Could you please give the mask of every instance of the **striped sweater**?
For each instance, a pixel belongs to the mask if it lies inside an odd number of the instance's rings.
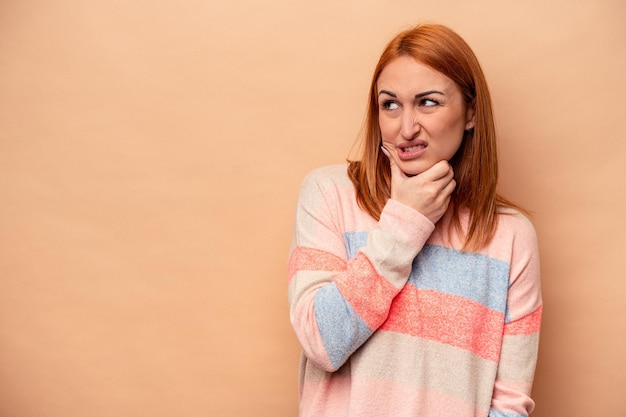
[[[435,226],[417,211],[394,200],[388,200],[378,222],[358,207],[354,189],[344,164],[316,169],[303,180],[298,200],[293,240],[288,265],[290,319],[303,350],[300,373],[300,417],[407,416],[435,417],[512,417],[527,416],[535,406],[530,395],[536,360],[542,307],[540,291],[538,249],[534,228],[526,218],[513,210],[500,214],[494,239],[478,253],[461,251],[462,242],[459,236],[445,232],[448,220],[444,219]],[[467,221],[467,212],[460,219]]]

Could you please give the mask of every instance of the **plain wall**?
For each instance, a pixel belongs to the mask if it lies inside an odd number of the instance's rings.
[[[176,1],[2,0],[0,10],[0,417],[134,416],[296,416],[299,348],[288,322],[286,263],[296,197],[301,178],[312,168],[345,160],[361,128],[371,73],[382,48],[393,34],[418,22],[433,21],[450,25],[470,43],[482,64],[492,90],[500,139],[502,193],[530,210],[540,239],[545,310],[534,396],[537,402],[535,417],[626,416],[626,191],[624,185],[626,170],[626,3],[621,0],[565,1],[304,1]]]

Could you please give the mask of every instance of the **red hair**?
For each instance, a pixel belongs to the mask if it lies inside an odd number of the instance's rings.
[[[476,57],[466,42],[457,34],[445,26],[434,24],[423,24],[400,33],[388,43],[379,60],[373,75],[359,161],[350,161],[348,172],[355,187],[359,206],[378,220],[382,210],[390,196],[391,176],[388,159],[380,150],[382,140],[378,118],[377,81],[383,69],[392,61],[401,56],[409,56],[443,74],[455,82],[462,94],[466,105],[474,110],[475,123],[473,129],[466,131],[459,149],[449,162],[453,168],[457,185],[452,195],[449,209],[453,226],[465,235],[464,246],[476,250],[488,243],[495,233],[498,208],[515,206],[497,194],[498,169],[495,126],[490,95],[484,75]],[[465,231],[461,225],[459,210],[464,207],[469,209],[469,223]]]

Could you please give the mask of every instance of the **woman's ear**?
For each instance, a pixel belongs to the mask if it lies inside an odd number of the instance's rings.
[[[474,106],[468,106],[468,107],[466,111],[466,121],[465,130],[471,130],[475,125],[475,113]]]

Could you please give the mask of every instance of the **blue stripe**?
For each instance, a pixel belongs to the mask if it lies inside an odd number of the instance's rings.
[[[489,308],[505,314],[505,321],[510,322],[507,307],[507,298],[510,268],[509,263],[480,254],[461,251],[441,246],[427,244],[414,260],[409,282],[418,288],[432,290],[463,297],[477,302]],[[353,258],[361,247],[366,244],[368,232],[344,232],[344,241],[349,259]]]
[[[362,231],[358,232],[345,232],[343,235],[344,241],[346,248],[348,259],[354,258],[361,247],[365,246],[367,242],[368,232],[366,231]]]
[[[499,312],[506,313],[509,267],[508,263],[477,253],[462,252],[451,248],[433,245],[425,245],[414,261],[409,283],[421,289],[433,290],[467,298]]]
[[[316,294],[314,304],[315,316],[320,333],[333,367],[337,368],[343,364],[351,354],[371,336],[372,331],[356,313],[350,305],[342,296],[335,283],[331,283],[322,287]]]
[[[492,409],[491,409],[488,417],[527,417],[527,415],[525,414],[512,413],[499,411]]]

